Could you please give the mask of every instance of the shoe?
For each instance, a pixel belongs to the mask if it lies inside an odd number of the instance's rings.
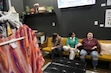
[[[51,60],[54,60],[54,57],[51,57]]]
[[[96,72],[97,72],[97,71],[96,67],[93,67],[93,71]]]

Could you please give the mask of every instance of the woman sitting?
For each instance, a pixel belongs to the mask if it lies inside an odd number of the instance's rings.
[[[55,53],[58,52],[59,56],[62,57],[62,51],[61,38],[59,35],[60,34],[54,33],[53,32],[52,40],[51,40],[53,47],[50,49],[52,50],[51,53],[51,59],[54,59],[55,57]]]
[[[96,40],[93,36],[93,33],[92,32],[88,32],[87,37],[82,40],[81,45],[79,42],[78,46],[83,46],[83,47],[80,53],[80,57],[81,61],[85,62],[85,58],[87,54],[91,55],[92,59],[92,64],[95,71],[96,71],[96,67],[98,63],[98,54],[97,49],[99,49],[99,44],[97,40],[97,38]]]
[[[75,58],[75,52],[77,51],[76,47],[77,49],[76,45],[78,44],[78,39],[79,38],[75,37],[75,33],[73,32],[69,34],[69,38],[67,40],[66,46],[63,46],[64,51],[66,51],[70,53],[69,55],[69,59],[72,60]]]

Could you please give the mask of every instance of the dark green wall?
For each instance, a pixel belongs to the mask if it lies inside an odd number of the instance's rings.
[[[111,7],[108,6],[102,7],[101,6],[102,3],[106,3],[106,0],[97,0],[96,5],[89,6],[73,7],[74,8],[58,9],[57,6],[57,0],[28,0],[26,3],[26,0],[24,0],[24,8],[27,5],[31,7],[33,7],[33,4],[37,2],[41,5],[39,6],[43,6],[50,5],[54,7],[54,10],[56,14],[57,18],[58,21],[56,25],[57,25],[57,27],[53,27],[52,29],[47,29],[47,27],[51,27],[51,25],[46,24],[47,26],[45,29],[44,26],[46,25],[42,24],[44,22],[41,22],[37,24],[35,23],[37,25],[34,25],[34,23],[30,21],[32,24],[28,24],[31,26],[35,26],[36,27],[40,25],[42,27],[39,29],[40,28],[36,28],[40,30],[39,31],[40,31],[44,30],[49,31],[45,34],[50,33],[48,36],[52,35],[51,34],[51,33],[56,32],[60,34],[62,36],[68,36],[68,33],[74,31],[79,38],[82,38],[86,36],[86,33],[90,31],[94,33],[95,37],[98,39],[111,39],[111,33],[110,35],[111,28],[100,27],[99,25],[95,26],[94,23],[95,20],[98,20],[100,25],[101,23],[104,24],[105,22],[105,11],[107,8],[111,8]],[[56,29],[52,31],[53,28],[58,28]]]

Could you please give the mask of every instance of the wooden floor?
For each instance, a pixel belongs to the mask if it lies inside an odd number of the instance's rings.
[[[100,61],[98,62],[97,73],[111,73],[111,68],[109,71],[109,63],[107,62],[102,62]],[[89,70],[93,71],[92,66],[91,60],[87,60],[86,59],[87,63],[86,69]],[[46,63],[53,61],[50,59],[50,55],[49,54],[44,56],[43,56],[45,60],[45,61],[44,65],[48,64]],[[78,58],[77,60],[79,60]]]

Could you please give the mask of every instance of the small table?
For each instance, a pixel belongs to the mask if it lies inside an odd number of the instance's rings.
[[[60,58],[56,58],[56,59],[51,62],[50,62],[46,65],[43,67],[43,73],[86,73],[86,63],[81,62],[76,60],[71,61],[65,58],[61,59]]]

